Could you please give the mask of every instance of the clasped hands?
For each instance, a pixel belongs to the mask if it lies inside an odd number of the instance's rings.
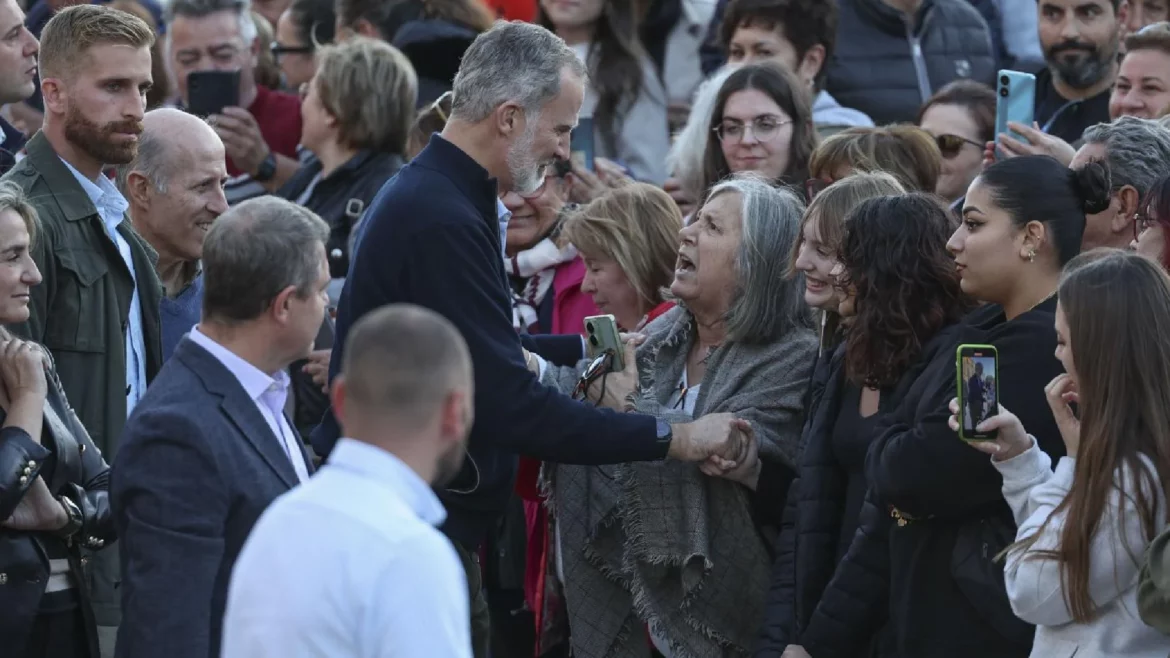
[[[11,338],[0,343],[0,381],[3,385],[3,401],[9,422],[21,421],[20,426],[35,422],[38,426],[43,420],[43,407],[47,393],[46,367],[48,358],[36,343]],[[42,478],[38,476],[33,481],[18,505],[9,518],[0,523],[0,527],[22,531],[49,531],[56,530],[66,525],[68,517],[63,505],[53,497]],[[40,434],[30,432],[30,436],[39,442]]]

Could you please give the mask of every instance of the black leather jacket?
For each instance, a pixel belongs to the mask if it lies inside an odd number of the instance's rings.
[[[45,406],[45,420],[39,445],[21,428],[11,427],[0,429],[0,520],[8,519],[38,475],[44,475],[51,494],[69,498],[82,512],[81,530],[63,541],[67,547],[73,578],[78,587],[90,638],[91,655],[97,655],[96,627],[88,603],[87,578],[85,574],[88,551],[98,550],[114,541],[115,533],[107,492],[109,468],[76,415],[68,404],[55,371],[51,369]],[[22,656],[49,577],[49,559],[44,545],[49,541],[62,541],[48,533],[16,531],[0,527],[0,612],[0,646],[4,655]],[[53,463],[52,473],[43,472],[47,460]]]

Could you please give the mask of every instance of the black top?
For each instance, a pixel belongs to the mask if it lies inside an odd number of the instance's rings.
[[[571,365],[584,356],[580,336],[519,336],[512,325],[512,306],[499,230],[497,184],[483,167],[455,145],[435,134],[425,149],[381,190],[370,208],[339,305],[330,377],[334,377],[343,359],[346,333],[363,314],[389,303],[408,302],[431,308],[453,322],[468,343],[475,374],[475,422],[468,441],[468,456],[459,475],[439,494],[449,514],[444,530],[453,538],[472,546],[478,545],[512,496],[518,454],[561,463],[591,465],[662,459],[669,447],[658,440],[656,420],[649,416],[615,413],[578,403],[538,382],[525,366],[522,345],[558,364]],[[312,436],[314,450],[323,457],[329,453],[341,430],[330,411]]]
[[[1095,96],[1081,101],[1070,101],[1061,96],[1055,87],[1050,69],[1046,68],[1037,73],[1034,120],[1049,134],[1059,137],[1071,145],[1080,141],[1085,129],[1096,124],[1110,122],[1108,106],[1111,91],[1107,89]]]
[[[834,425],[831,439],[833,456],[846,476],[844,511],[841,520],[837,556],[837,562],[841,559],[851,544],[859,524],[859,515],[867,488],[865,476],[865,463],[867,452],[874,437],[872,433],[877,425],[878,414],[862,417],[860,411],[862,388],[848,382],[844,388],[840,411]]]

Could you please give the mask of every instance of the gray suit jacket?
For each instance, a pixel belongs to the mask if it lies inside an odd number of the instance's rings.
[[[122,444],[113,464],[110,490],[121,547],[123,622],[118,632],[117,658],[213,658],[219,655],[223,614],[232,567],[255,521],[273,500],[299,483],[284,449],[234,375],[206,350],[184,337],[128,420]]]

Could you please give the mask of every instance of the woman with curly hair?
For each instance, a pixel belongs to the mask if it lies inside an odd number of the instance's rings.
[[[935,354],[952,346],[956,324],[975,303],[963,293],[946,244],[951,228],[947,209],[935,198],[921,193],[898,196],[873,197],[859,202],[844,224],[844,238],[837,247],[836,286],[841,292],[837,312],[849,322],[843,342],[833,353],[827,368],[818,369],[819,380],[813,383],[797,479],[790,489],[780,538],[778,563],[787,567],[775,571],[764,627],[763,646],[778,657],[789,644],[799,645],[801,632],[819,606],[832,615],[837,602],[822,600],[825,589],[858,528],[860,513],[868,485],[865,473],[866,453],[885,425],[884,414],[895,409]]]

